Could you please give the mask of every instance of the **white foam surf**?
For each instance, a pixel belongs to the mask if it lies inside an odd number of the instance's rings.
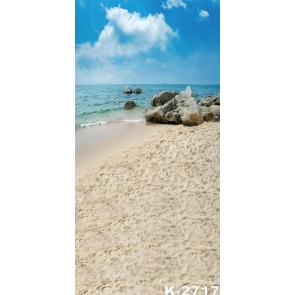
[[[91,123],[80,124],[80,127],[83,128],[92,126],[97,125],[102,125],[108,123],[105,121],[101,121],[97,122]]]
[[[124,122],[141,122],[145,121],[145,120],[141,118],[139,119],[134,119],[124,120]]]

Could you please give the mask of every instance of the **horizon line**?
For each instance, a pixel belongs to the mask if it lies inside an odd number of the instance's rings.
[[[145,85],[190,85],[203,85],[207,86],[212,85],[219,85],[220,87],[220,82],[219,84],[213,83],[141,83],[135,84],[129,83],[131,84],[121,83],[99,83],[95,84],[75,84],[75,86],[91,86],[108,85],[124,85],[128,86]]]

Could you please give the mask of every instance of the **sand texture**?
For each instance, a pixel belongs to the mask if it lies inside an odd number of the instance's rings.
[[[127,152],[122,152],[100,163],[89,171],[83,178],[76,180],[76,295],[97,294],[148,295],[165,294],[164,286],[175,286],[174,290],[184,291],[181,286],[208,286],[208,295],[214,294],[210,286],[215,285],[219,286],[220,266],[219,200],[220,190],[220,122],[206,122],[201,125],[192,127],[172,126],[167,130],[161,131],[143,145],[130,148]],[[196,294],[206,294],[200,289]],[[219,288],[215,295],[221,294]],[[192,288],[187,294],[193,294]]]

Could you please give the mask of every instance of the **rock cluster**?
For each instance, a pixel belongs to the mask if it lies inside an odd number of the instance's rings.
[[[125,93],[129,94],[134,93],[138,94],[142,93],[142,89],[140,88],[136,88],[133,92],[130,86],[125,86],[123,90],[123,93]],[[137,106],[135,102],[133,101],[127,101],[124,106],[124,109],[129,110]]]
[[[170,92],[164,91],[154,96],[151,103],[156,108],[150,108],[145,111],[146,122],[149,122],[167,124],[182,124],[186,126],[194,126],[202,124],[205,121],[220,121],[220,95],[209,96],[198,102],[193,98],[190,86],[188,86],[185,91],[181,91],[179,95],[175,92]]]
[[[123,90],[123,93],[132,94],[130,93],[135,93],[137,94],[142,93],[142,89],[141,88],[137,88],[134,90],[132,90],[130,86],[125,86]]]

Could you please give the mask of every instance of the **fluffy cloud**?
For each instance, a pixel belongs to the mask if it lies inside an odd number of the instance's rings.
[[[165,9],[170,9],[174,7],[178,7],[183,6],[185,9],[186,7],[186,3],[185,3],[181,0],[167,0],[166,2],[166,6],[164,3],[162,3],[162,7]]]
[[[209,17],[209,13],[207,11],[203,10],[202,9],[199,13],[199,15],[201,18],[205,18]]]
[[[171,38],[178,36],[165,21],[165,18],[163,14],[149,15],[147,17],[143,17],[137,12],[130,13],[126,10],[119,7],[115,7],[109,9],[105,8],[106,12],[106,17],[108,23],[101,32],[99,36],[98,41],[93,44],[85,43],[77,45],[76,52],[76,62],[78,66],[85,66],[89,64],[101,63],[105,65],[109,63],[112,58],[133,56],[139,53],[146,52],[153,48],[157,48],[163,51],[166,50],[168,44]]]

